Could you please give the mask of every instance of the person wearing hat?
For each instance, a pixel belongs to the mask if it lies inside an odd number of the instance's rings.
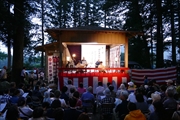
[[[129,93],[134,92],[136,89],[134,84],[131,80],[131,82],[128,82],[128,89]]]

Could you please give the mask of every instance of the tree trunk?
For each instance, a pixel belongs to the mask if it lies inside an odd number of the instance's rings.
[[[163,52],[163,44],[162,29],[162,11],[161,4],[161,0],[157,0],[156,4],[157,8],[157,42],[156,57],[156,67],[159,68],[164,67]]]
[[[14,34],[13,51],[13,61],[12,76],[13,82],[14,80],[17,84],[20,83],[20,77],[21,71],[23,67],[23,56],[24,40],[24,15],[23,6],[24,0],[15,0],[14,3],[15,3],[14,6],[14,15],[15,19],[14,23],[15,29]]]
[[[174,6],[172,1],[170,0],[170,5],[171,19],[171,30],[172,44],[172,64],[175,65],[176,65],[176,41],[175,36],[174,23]]]

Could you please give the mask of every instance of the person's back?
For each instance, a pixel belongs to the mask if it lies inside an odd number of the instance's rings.
[[[141,112],[142,111],[136,108],[136,104],[134,103],[130,103],[132,102],[128,103],[128,106],[127,106],[129,110],[129,114],[126,115],[124,120],[146,120],[146,119],[145,115]]]
[[[64,111],[63,120],[77,120],[79,116],[82,112],[83,111],[78,110],[75,108],[77,101],[75,98],[70,98],[69,101],[70,108],[69,109],[65,109]]]

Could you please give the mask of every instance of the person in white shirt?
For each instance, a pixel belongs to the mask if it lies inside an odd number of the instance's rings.
[[[20,118],[28,118],[32,117],[33,112],[33,108],[32,110],[29,106],[26,105],[26,101],[24,97],[20,97],[17,104],[18,106],[19,114]]]
[[[61,107],[65,108],[68,107],[65,101],[65,100],[60,98],[61,94],[62,93],[58,90],[56,90],[54,94],[56,96],[53,98],[51,98],[51,104],[54,100],[58,100],[56,99],[60,100],[61,104]]]
[[[72,84],[72,79],[71,81],[69,78],[68,83],[66,86],[68,89],[66,93],[68,96],[70,92],[71,87],[72,88],[74,88],[76,92],[76,90],[77,90],[75,86],[73,85]]]

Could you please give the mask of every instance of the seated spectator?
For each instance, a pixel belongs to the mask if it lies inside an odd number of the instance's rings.
[[[162,103],[161,100],[158,100],[153,102],[154,110],[149,116],[148,120],[167,120],[165,116],[165,111]]]
[[[117,93],[119,95],[119,94],[121,91],[122,90],[127,90],[125,86],[126,85],[122,83],[118,89],[116,93],[116,95],[117,97]],[[119,97],[119,96],[118,96],[118,97]]]
[[[120,99],[123,101],[118,105],[117,106],[115,109],[115,112],[119,114],[118,115],[119,120],[124,120],[125,114],[126,116],[129,112],[127,108],[128,103],[127,98],[128,98],[128,94],[129,94],[127,90],[121,90],[120,95]]]
[[[83,87],[83,83],[81,81],[77,90],[80,94],[80,97],[85,91],[86,93],[86,88]]]
[[[73,85],[72,84],[72,80],[70,79],[69,78],[68,83],[66,86],[68,88],[67,93],[68,96],[70,92],[70,88],[74,88],[76,91],[76,87]]]
[[[148,113],[149,111],[147,102],[145,102],[142,94],[140,93],[138,93],[135,95],[136,97],[137,102],[136,103],[135,102],[137,109],[140,109],[142,113]]]
[[[152,102],[150,104],[148,110],[149,108],[150,113],[153,113],[154,112],[154,108],[153,103],[161,100],[161,98],[160,94],[156,93],[152,93],[151,96],[151,100]]]
[[[5,103],[9,104],[10,102],[10,98],[11,100],[12,96],[10,96],[10,91],[11,90],[8,89],[4,90],[4,94],[3,94],[1,99],[0,100],[1,103]]]
[[[47,109],[46,117],[49,119],[53,119],[52,118],[56,120],[62,120],[63,116],[63,109],[61,107],[61,102],[58,100],[54,100],[51,105],[51,108]]]
[[[44,115],[46,115],[47,111],[47,109],[51,108],[50,107],[50,104],[47,102],[43,102],[42,105],[42,107],[44,111]]]
[[[50,93],[51,92],[47,91],[45,92],[44,93],[44,97],[43,102],[49,102],[47,103],[51,104]]]
[[[81,97],[81,99],[83,107],[92,107],[94,105],[95,99],[93,94],[92,93],[92,88],[90,85],[87,90],[87,92],[83,93]]]
[[[20,97],[17,104],[18,105],[18,109],[20,114],[19,113],[20,118],[25,119],[26,118],[27,119],[32,117],[33,110],[28,106],[27,107],[25,98],[21,97]]]
[[[112,96],[111,98],[111,91],[108,89],[106,89],[104,93],[105,95],[105,97],[101,100],[100,104],[101,102],[101,111],[103,115],[104,119],[105,118],[111,119],[112,118],[111,114],[113,113],[114,104],[115,100]],[[107,107],[102,104],[111,104],[109,108],[109,106]]]
[[[72,98],[74,93],[76,90],[74,88],[70,88],[69,98]]]
[[[15,82],[11,82],[10,85],[10,95],[12,96],[14,91],[18,88],[16,88],[16,83]]]
[[[22,96],[24,94],[24,90],[25,86],[23,83],[20,83],[18,86],[18,88],[20,92],[20,96]]]
[[[78,91],[75,91],[73,95],[74,98],[77,99],[77,103],[76,106],[77,108],[81,108],[82,106],[82,102],[80,98],[80,95]]]
[[[175,99],[173,98],[174,94],[174,89],[167,89],[166,92],[167,98],[163,103],[164,108],[167,109],[174,109],[176,112],[177,108],[177,103]]]
[[[146,120],[146,119],[145,115],[141,112],[142,111],[136,108],[136,104],[134,103],[129,102],[127,106],[128,110],[129,110],[129,114],[126,115],[124,120]]]
[[[60,98],[65,100],[65,101],[67,105],[69,101],[69,97],[66,93],[68,89],[66,86],[63,86],[62,89],[62,93]]]
[[[43,83],[40,88],[39,91],[43,96],[44,94],[44,92],[47,91],[47,88],[45,83]]]
[[[6,115],[6,120],[19,120],[20,118],[19,119],[19,114],[18,107],[15,105],[10,106],[7,110]]]
[[[180,110],[176,111],[175,111],[172,116],[172,120],[180,120]]]
[[[83,113],[81,114],[80,114],[77,120],[90,120],[89,116],[87,115],[89,114]]]
[[[45,120],[44,116],[43,115],[44,112],[42,107],[38,107],[34,109],[33,113],[33,117],[31,118],[28,119],[30,120]]]
[[[111,97],[116,98],[116,92],[114,91],[114,87],[115,86],[111,85],[110,84],[109,89],[111,93]]]
[[[128,82],[128,89],[129,93],[133,92],[137,89],[136,88],[133,82],[131,81],[132,82]]]
[[[40,86],[38,85],[36,85],[35,88],[32,93],[32,96],[39,98],[40,102],[41,101],[43,100],[43,96],[40,91],[39,92]]]
[[[65,101],[65,100],[60,98],[61,96],[61,92],[58,90],[57,89],[54,93],[55,97],[53,98],[51,98],[52,103],[54,100],[60,100],[61,104],[61,107],[65,108],[66,106],[67,108],[67,105]]]
[[[103,91],[106,89],[102,86],[102,82],[100,81],[99,80],[98,85],[96,88],[96,92],[95,90],[97,102],[99,103],[100,99],[101,101],[101,96],[104,96]]]
[[[70,108],[69,109],[65,109],[64,111],[63,120],[77,120],[79,116],[82,112],[82,111],[76,109],[77,99],[73,98],[70,98],[69,101]]]
[[[14,91],[12,98],[10,98],[10,103],[13,104],[17,105],[19,97],[20,97],[20,91],[18,89]]]

